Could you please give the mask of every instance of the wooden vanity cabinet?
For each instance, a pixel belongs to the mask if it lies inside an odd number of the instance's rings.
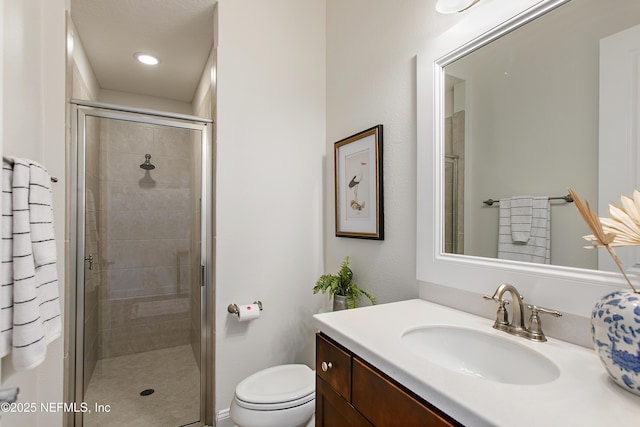
[[[321,333],[316,334],[316,427],[400,426],[457,427],[461,425],[363,360]]]

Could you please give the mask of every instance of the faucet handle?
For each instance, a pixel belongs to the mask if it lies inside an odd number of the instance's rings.
[[[551,315],[555,317],[562,317],[562,313],[558,311],[545,308],[534,305],[527,305],[527,309],[528,307],[532,312],[532,314],[536,313],[534,314],[542,313]]]
[[[504,302],[505,304],[509,304],[509,300],[506,300],[499,298],[495,295],[493,296],[483,295],[483,298],[486,300],[494,301],[501,304]]]
[[[495,319],[494,327],[497,325],[509,325],[508,314],[505,308],[505,306],[509,304],[509,300],[500,299],[495,296],[490,296],[484,295],[483,298],[487,300],[492,300],[498,303],[499,307],[496,314],[496,321]]]
[[[528,322],[527,328],[530,335],[530,339],[537,341],[547,341],[546,337],[542,330],[540,318],[539,313],[547,314],[551,315],[555,317],[560,317],[563,315],[559,311],[553,310],[548,309],[543,307],[539,307],[535,305],[526,305],[531,311],[531,315]]]
[[[497,302],[503,308],[511,302],[508,300],[501,299],[494,296],[483,295],[483,297],[484,299]]]

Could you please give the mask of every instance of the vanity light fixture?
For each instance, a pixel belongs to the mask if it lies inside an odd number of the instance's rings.
[[[151,55],[143,53],[136,53],[134,56],[138,61],[144,64],[149,65],[156,65],[160,62],[159,59]]]
[[[464,11],[480,0],[438,0],[438,1],[435,7],[436,11],[442,14],[451,14]]]

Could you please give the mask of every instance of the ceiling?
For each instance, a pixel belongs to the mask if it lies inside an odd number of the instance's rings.
[[[192,101],[213,43],[213,20],[214,0],[71,0],[71,16],[101,89],[115,90],[188,102]],[[141,64],[134,58],[134,54],[141,52],[151,54],[160,59],[160,64],[153,67]]]

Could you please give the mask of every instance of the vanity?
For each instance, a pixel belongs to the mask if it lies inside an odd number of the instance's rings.
[[[437,427],[451,427],[461,425],[371,365],[361,358],[322,333],[317,333],[316,338],[316,426],[334,426],[413,425],[416,419],[427,425]]]
[[[314,315],[314,325],[318,329],[316,371],[316,426],[346,425],[361,426],[381,425],[486,426],[608,426],[627,427],[636,426],[640,417],[640,398],[623,390],[611,381],[594,352],[588,349],[551,338],[546,342],[534,342],[493,329],[491,320],[419,299]]]

